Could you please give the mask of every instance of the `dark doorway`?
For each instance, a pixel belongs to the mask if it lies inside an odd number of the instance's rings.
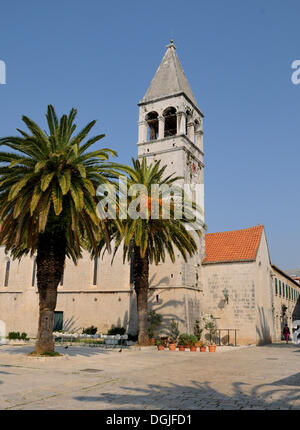
[[[59,331],[63,329],[63,311],[55,311],[54,314],[54,322],[53,331]]]

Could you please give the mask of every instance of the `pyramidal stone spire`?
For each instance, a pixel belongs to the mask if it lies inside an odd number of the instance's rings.
[[[178,58],[176,52],[176,47],[173,40],[170,40],[170,44],[167,47],[166,52],[145,95],[141,101],[143,103],[164,97],[171,96],[181,93],[184,93],[192,102],[196,107],[197,104],[191,89]]]

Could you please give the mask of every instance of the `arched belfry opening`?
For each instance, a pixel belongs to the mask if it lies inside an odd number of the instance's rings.
[[[164,111],[163,115],[165,119],[164,133],[164,137],[166,137],[173,136],[177,134],[177,120],[176,109],[173,107],[169,107]]]
[[[145,117],[148,126],[147,139],[147,141],[154,140],[156,140],[158,137],[158,113],[154,111],[147,113],[146,118]]]

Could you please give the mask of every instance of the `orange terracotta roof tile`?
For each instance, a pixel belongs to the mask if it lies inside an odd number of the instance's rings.
[[[203,261],[203,264],[214,263],[255,260],[262,233],[264,226],[260,225],[255,227],[239,230],[214,233],[209,233],[205,235],[205,257]]]

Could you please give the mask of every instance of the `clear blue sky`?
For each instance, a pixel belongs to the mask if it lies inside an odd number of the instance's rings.
[[[300,85],[296,86],[291,83],[291,61],[300,58],[299,31],[300,2],[296,0],[237,0],[185,1],[101,0],[12,1],[1,4],[0,17],[0,59],[7,63],[7,85],[0,85],[0,136],[15,134],[16,127],[21,127],[21,115],[26,114],[43,125],[47,104],[52,103],[60,114],[74,106],[79,108],[78,121],[81,125],[93,119],[99,119],[94,131],[107,133],[104,144],[117,150],[120,162],[128,162],[131,156],[136,156],[138,102],[143,96],[160,62],[170,37],[174,37],[178,55],[199,105],[204,114],[206,180],[206,220],[209,232],[243,228],[261,223],[265,225],[272,261],[284,269],[300,267],[299,249],[300,239],[299,219],[300,203],[299,195],[300,127]]]

